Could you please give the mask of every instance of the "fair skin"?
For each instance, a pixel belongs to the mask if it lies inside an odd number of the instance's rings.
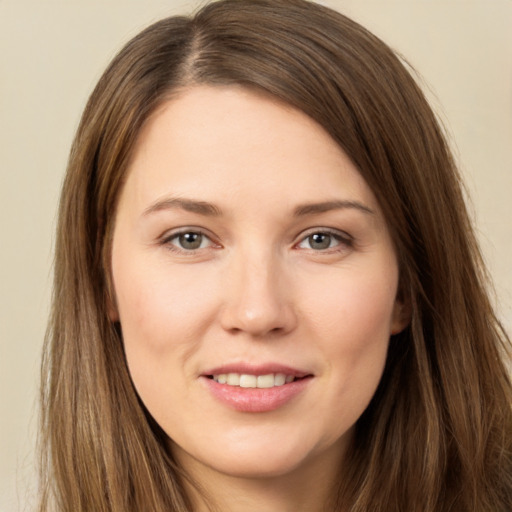
[[[196,86],[179,92],[154,114],[140,134],[118,205],[112,248],[112,269],[116,303],[111,312],[112,320],[120,320],[129,369],[136,389],[150,413],[169,436],[169,447],[176,459],[223,511],[321,511],[330,499],[355,424],[373,396],[383,371],[390,334],[405,326],[403,307],[397,300],[398,268],[391,238],[374,195],[346,155],[319,125],[302,113],[269,98],[238,87]],[[197,511],[209,510],[198,494],[190,490]],[[244,380],[252,387],[261,375],[264,388],[240,387]],[[235,380],[223,382],[227,373]]]

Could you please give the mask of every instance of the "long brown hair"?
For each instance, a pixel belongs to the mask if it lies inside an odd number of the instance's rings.
[[[56,247],[53,305],[43,361],[42,392],[42,470],[41,511],[162,512],[191,510],[182,486],[185,476],[165,448],[165,436],[139,401],[129,378],[119,327],[109,321],[110,287],[110,246],[117,201],[135,140],[151,113],[177,89],[196,84],[236,84],[262,91],[304,112],[323,126],[353,161],[377,197],[393,237],[400,264],[400,294],[411,310],[411,326],[391,339],[385,372],[374,399],[356,425],[356,436],[339,489],[339,510],[354,512],[512,511],[512,388],[504,361],[510,342],[493,313],[486,288],[488,281],[462,196],[459,176],[440,128],[423,95],[400,60],[383,42],[343,15],[305,0],[223,0],[207,5],[193,17],[171,17],[154,24],[130,41],[108,67],[88,101],[72,148],[60,205]]]

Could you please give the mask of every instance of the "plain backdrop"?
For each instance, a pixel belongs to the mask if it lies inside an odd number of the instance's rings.
[[[37,425],[37,396],[40,353],[49,306],[53,236],[57,203],[69,148],[86,99],[107,63],[127,40],[149,23],[169,14],[191,12],[200,4],[176,0],[0,0],[0,449],[0,512],[31,511],[36,486],[34,456]],[[512,329],[512,220],[512,0],[333,0],[322,2],[343,12],[361,22],[403,55],[421,74],[424,88],[448,130],[472,200],[471,208],[489,267],[495,282],[500,317],[510,333]]]

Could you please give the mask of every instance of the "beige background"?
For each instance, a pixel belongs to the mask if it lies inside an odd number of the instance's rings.
[[[148,23],[173,12],[190,12],[198,3],[173,0],[0,0],[0,420],[0,512],[29,510],[34,488],[34,443],[37,421],[37,382],[40,351],[48,309],[51,277],[51,255],[56,206],[69,146],[87,96],[104,67],[121,45]],[[473,203],[472,208],[487,260],[496,284],[500,315],[508,330],[512,332],[512,225],[510,209],[512,186],[512,0],[330,0],[323,3],[336,8],[360,21],[400,52],[421,72],[433,101],[452,136]]]

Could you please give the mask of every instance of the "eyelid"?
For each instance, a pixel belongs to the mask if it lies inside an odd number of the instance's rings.
[[[158,244],[164,246],[169,250],[179,254],[190,255],[212,248],[221,248],[221,244],[215,240],[216,237],[207,230],[197,226],[185,226],[173,229],[167,231],[158,238]],[[354,237],[348,233],[342,230],[320,226],[308,229],[300,233],[296,239],[297,240],[292,247],[300,249],[299,245],[305,241],[309,237],[315,234],[323,234],[331,236],[338,240],[340,245],[346,247],[352,247],[354,243]],[[186,233],[196,233],[206,238],[210,242],[207,247],[195,249],[182,249],[176,245],[171,243],[172,240]],[[335,252],[340,250],[338,246],[321,250],[309,249],[315,253],[328,252]]]
[[[219,243],[216,241],[214,236],[207,230],[203,228],[195,226],[185,226],[169,230],[159,237],[158,241],[159,245],[165,246],[169,250],[178,254],[191,255],[197,254],[199,251],[203,251],[212,247],[217,248],[221,247]],[[208,247],[186,250],[188,249],[182,249],[176,245],[170,242],[181,235],[188,233],[196,233],[208,239],[210,243]]]
[[[298,242],[294,243],[294,248],[299,248],[298,246],[302,243],[309,237],[315,234],[324,234],[329,235],[337,239],[342,245],[352,247],[354,243],[354,237],[345,231],[332,228],[322,227],[314,227],[302,232],[301,233],[298,238]],[[332,248],[321,251],[319,250],[309,249],[313,251],[317,253],[333,251],[334,253],[337,249],[337,247]]]

